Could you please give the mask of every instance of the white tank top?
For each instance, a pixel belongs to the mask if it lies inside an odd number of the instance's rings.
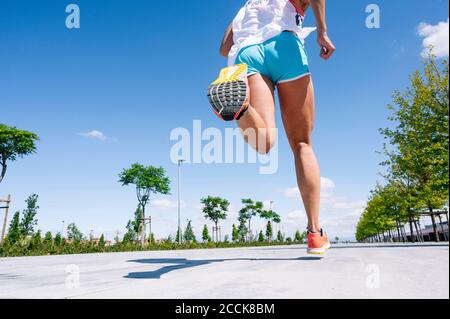
[[[303,24],[304,16],[299,13],[296,7],[292,4],[290,0],[248,0],[244,6],[238,13],[233,22],[233,36],[234,44],[229,53],[228,63],[230,66],[235,64],[237,56],[241,49],[248,46],[262,43],[278,35],[284,31],[293,31],[303,40],[312,32],[317,28],[303,28]]]

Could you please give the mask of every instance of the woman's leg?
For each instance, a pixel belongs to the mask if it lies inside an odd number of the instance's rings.
[[[245,140],[260,153],[265,154],[269,153],[276,140],[275,106],[274,99],[274,87],[269,79],[259,74],[255,74],[248,78],[248,82],[250,94],[250,105],[247,111],[237,123],[243,132]],[[254,131],[251,135],[249,131]]]
[[[314,89],[312,80],[310,76],[307,76],[290,82],[280,83],[278,87],[283,121],[289,142],[294,153],[298,185],[300,189],[306,211],[308,218],[308,226],[310,230],[317,232],[321,230],[321,226],[319,222],[320,191],[321,187],[321,177],[319,165],[312,147],[311,134],[313,129],[315,117],[315,108]]]

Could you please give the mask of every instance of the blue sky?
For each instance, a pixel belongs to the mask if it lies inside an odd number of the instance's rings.
[[[37,154],[11,164],[6,179],[0,186],[0,195],[13,194],[12,211],[23,209],[25,198],[32,193],[40,194],[39,228],[55,232],[61,229],[62,221],[76,223],[84,232],[105,233],[111,239],[115,231],[123,233],[127,220],[132,217],[136,204],[133,188],[122,188],[117,177],[120,171],[135,162],[165,167],[172,182],[172,196],[155,196],[149,209],[154,219],[156,237],[165,237],[176,230],[176,166],[170,161],[169,152],[174,143],[169,138],[171,131],[178,127],[192,129],[192,120],[201,120],[203,127],[216,127],[223,130],[234,125],[218,121],[212,113],[205,97],[205,89],[226,62],[217,52],[223,32],[244,1],[240,0],[215,1],[195,0],[191,1],[85,0],[73,1],[81,8],[81,29],[69,30],[65,25],[67,1],[37,1],[3,0],[0,5],[0,122],[35,132],[41,137]],[[379,177],[380,151],[383,141],[377,130],[387,125],[387,106],[394,90],[404,88],[408,83],[408,75],[420,66],[424,40],[442,46],[442,33],[448,32],[448,1],[436,0],[426,2],[413,0],[377,1],[381,11],[381,29],[368,29],[365,24],[367,0],[328,1],[329,32],[339,51],[329,63],[320,60],[314,34],[307,39],[311,67],[316,84],[317,104],[317,122],[314,137],[315,148],[321,163],[324,188],[322,211],[323,223],[332,236],[351,238],[362,206]],[[204,222],[199,206],[200,198],[209,194],[224,196],[232,202],[230,219],[223,224],[224,233],[228,232],[239,208],[240,199],[248,197],[264,201],[275,201],[274,207],[283,217],[282,230],[289,234],[306,226],[303,207],[295,191],[296,182],[291,154],[282,129],[279,144],[279,171],[274,175],[259,175],[256,164],[223,165],[187,164],[183,166],[183,222],[190,218],[198,235]],[[310,12],[305,24],[313,27],[314,19]],[[441,56],[448,56],[448,41]],[[93,131],[102,132],[89,135],[84,134]],[[281,126],[280,115],[277,111],[278,122]]]

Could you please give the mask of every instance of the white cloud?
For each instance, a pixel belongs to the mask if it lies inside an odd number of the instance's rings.
[[[290,198],[299,198],[300,196],[300,192],[298,188],[299,187],[291,187],[293,188],[289,188],[284,191],[284,196]]]
[[[324,198],[328,198],[332,196],[335,189],[336,188],[336,184],[330,179],[322,176],[321,181],[321,197]],[[293,188],[289,188],[284,191],[284,196],[290,198],[300,198],[300,192],[298,187],[291,187]]]
[[[333,203],[332,208],[337,209],[357,210],[363,210],[366,204],[364,201],[335,201],[337,202]]]
[[[329,234],[333,236],[337,234],[342,238],[352,239],[354,236],[355,228],[361,214],[367,202],[363,201],[352,200],[340,195],[334,181],[325,177],[321,177],[321,218],[323,227]],[[284,218],[284,230],[291,233],[307,224],[307,220],[305,212],[300,210],[290,211]],[[284,197],[301,199],[299,191],[297,187],[293,187],[284,190]]]
[[[335,189],[336,188],[336,184],[330,179],[323,177],[321,179],[321,185],[322,191],[331,191]]]
[[[85,133],[79,133],[80,136],[84,136],[84,137],[101,141],[106,141],[108,138],[101,132],[97,130],[93,130]]]
[[[174,209],[178,208],[178,202],[176,201],[171,201],[167,199],[155,199],[151,201],[151,207],[154,208],[164,210]],[[184,208],[185,206],[182,200],[181,205],[181,207]]]
[[[298,223],[306,221],[306,214],[304,211],[298,210],[297,210],[290,212],[286,217],[286,221],[289,223]]]
[[[425,23],[421,23],[418,27],[418,35],[424,38],[423,43],[424,48],[422,52],[422,56],[426,57],[428,53],[428,47],[433,45],[433,53],[438,57],[449,57],[449,19],[446,21],[439,22],[437,25],[432,25]]]
[[[322,220],[322,224],[324,228],[330,236],[335,237],[336,235],[342,238],[350,239],[354,238],[355,229],[360,217],[359,214],[353,213],[340,216],[335,216],[330,218],[326,218]]]
[[[321,179],[321,202],[324,203],[328,203],[333,201],[335,196],[334,193],[336,188],[336,184],[330,179],[323,177]]]
[[[307,223],[307,217],[305,211],[301,210],[294,210],[285,215],[282,216],[282,222],[280,225],[276,224],[274,226],[274,233],[277,233],[279,229],[288,236],[293,236],[296,231],[306,229]]]

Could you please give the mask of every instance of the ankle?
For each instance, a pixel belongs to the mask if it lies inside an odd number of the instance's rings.
[[[308,233],[320,233],[322,232],[322,228],[319,226],[320,227],[316,226],[308,226],[307,229]]]

